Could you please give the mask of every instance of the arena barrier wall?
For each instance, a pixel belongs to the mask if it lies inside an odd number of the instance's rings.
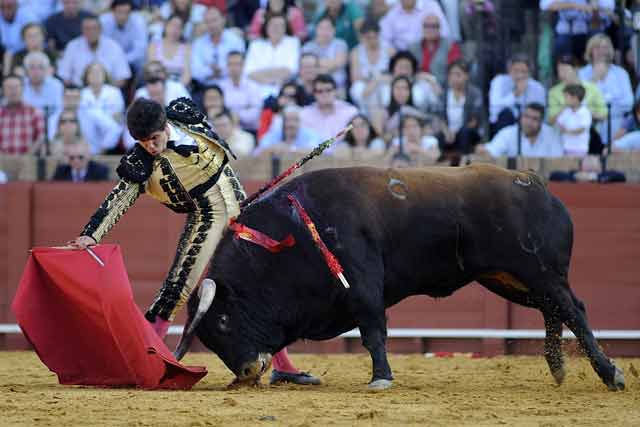
[[[586,305],[593,330],[621,331],[611,339],[600,339],[603,346],[611,355],[640,356],[640,261],[640,185],[551,184],[550,189],[569,207],[575,226],[575,239],[570,278],[573,289]],[[389,350],[393,352],[477,352],[485,355],[541,353],[543,322],[539,312],[510,303],[473,284],[447,298],[411,297],[387,311],[390,331]],[[5,326],[0,333],[0,349],[26,349],[29,345],[20,333],[10,333],[16,321],[9,308],[31,246],[58,246],[75,237],[113,184],[22,183],[18,182],[0,186],[0,325]],[[148,197],[142,197],[104,241],[121,244],[136,300],[143,311],[158,290],[171,263],[184,218],[159,205]],[[289,348],[295,352],[364,352],[356,333],[344,337],[322,342],[303,341],[294,344]],[[244,182],[249,193],[256,190],[263,181],[249,180]],[[169,346],[175,345],[179,335],[175,334],[168,338]],[[184,314],[176,320],[176,326],[184,323]],[[193,349],[204,349],[199,343]]]

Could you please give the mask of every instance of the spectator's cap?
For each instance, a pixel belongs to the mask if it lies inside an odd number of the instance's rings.
[[[573,67],[577,66],[577,60],[573,55],[567,54],[565,54],[558,57],[557,62],[558,65],[562,64],[569,65],[573,66]]]

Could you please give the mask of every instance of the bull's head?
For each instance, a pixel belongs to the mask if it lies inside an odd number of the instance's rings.
[[[211,279],[205,279],[200,287],[199,298],[192,298],[189,302],[191,314],[196,304],[198,308],[188,324],[181,342],[176,352],[176,356],[180,358],[186,351],[192,335],[196,332],[201,341],[211,350],[216,353],[225,364],[236,376],[234,383],[257,383],[270,366],[272,355],[278,348],[277,331],[271,326],[268,331],[263,325],[268,323],[260,320],[260,315],[255,307],[248,307],[247,300],[237,295],[234,289],[221,283],[217,284]]]

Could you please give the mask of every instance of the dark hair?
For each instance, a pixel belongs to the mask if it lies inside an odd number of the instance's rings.
[[[238,50],[232,50],[228,52],[227,57],[228,58],[232,56],[239,56],[244,59],[245,58],[245,54],[242,52]]]
[[[90,14],[83,17],[82,16],[81,23],[84,23],[85,21],[92,20],[97,22],[100,27],[102,27],[101,23],[97,15]]]
[[[447,68],[447,73],[448,73],[454,68],[458,68],[460,69],[467,74],[469,74],[469,65],[467,61],[463,59],[457,59],[449,64]]]
[[[177,18],[182,22],[183,30],[186,23],[182,15],[176,13],[172,13],[163,23],[162,37],[163,39],[166,35],[166,26],[172,19]],[[185,41],[184,36],[184,32],[182,31],[179,38],[178,37],[178,41],[184,43]]]
[[[398,104],[395,99],[393,95],[393,89],[396,83],[400,81],[405,81],[409,87],[409,97],[406,105],[414,106],[412,94],[412,90],[413,86],[411,81],[408,77],[404,76],[398,76],[393,79],[390,86],[390,102],[387,108],[388,113],[390,117],[398,111],[402,105]]]
[[[268,10],[265,14],[264,21],[260,31],[260,34],[263,39],[268,39],[267,31],[267,27],[270,21],[275,18],[280,17],[285,20],[285,34],[290,35],[292,34],[286,15],[279,13],[270,13]]]
[[[380,33],[380,27],[377,21],[374,20],[370,18],[367,18],[363,23],[360,28],[360,32],[361,34],[365,34],[368,32],[373,32]]]
[[[110,8],[114,10],[117,6],[128,5],[133,9],[134,7],[133,1],[131,0],[112,0]]]
[[[24,27],[22,27],[20,34],[21,34],[21,38],[24,39],[26,31],[27,31],[32,28],[39,28],[41,31],[45,39],[47,35],[45,27],[41,24],[36,22],[29,22],[31,23],[27,23]]]
[[[79,86],[73,83],[67,83],[64,85],[64,89],[65,91],[70,90],[76,90],[80,91],[82,88]]]
[[[317,27],[322,21],[326,21],[330,22],[332,26],[335,30],[336,26],[335,20],[330,17],[331,16],[325,15],[321,17],[320,17],[316,23],[315,25],[317,29]]]
[[[580,102],[584,99],[586,92],[584,87],[580,84],[569,84],[564,87],[563,92],[563,93],[571,95],[577,98]]]
[[[137,98],[130,106],[127,111],[126,118],[128,130],[133,138],[137,140],[142,140],[147,138],[154,132],[162,130],[166,127],[167,121],[166,113],[164,107],[159,103],[150,99],[144,98]]]
[[[318,74],[314,80],[313,81],[312,87],[315,91],[316,86],[318,83],[322,83],[331,84],[334,90],[335,88],[336,90],[337,85],[334,78],[329,74]]]
[[[363,113],[359,113],[350,119],[349,123],[353,123],[353,121],[359,118],[365,121],[368,125],[369,131],[369,135],[366,146],[369,147],[372,141],[378,137],[378,135],[376,131],[368,117]],[[356,147],[356,143],[355,139],[353,135],[353,131],[348,132],[344,139],[347,144],[352,147]]]
[[[508,65],[509,67],[514,64],[517,63],[525,63],[530,71],[532,68],[530,59],[527,53],[515,53],[510,57],[508,61]]]
[[[560,56],[559,56],[556,62],[556,65],[565,64],[565,65],[569,65],[575,68],[578,64],[577,60],[573,55],[569,54],[565,54]]]
[[[525,109],[531,109],[536,111],[540,113],[542,119],[543,118],[544,118],[545,111],[545,107],[541,104],[536,102],[532,102],[525,105]]]
[[[389,73],[392,74],[397,62],[403,59],[410,61],[413,69],[413,74],[415,74],[418,68],[418,64],[416,59],[414,55],[410,52],[406,50],[402,50],[395,53],[391,58],[389,64]]]
[[[284,94],[285,88],[290,87],[294,87],[296,91],[294,98],[295,104],[298,106],[303,106],[305,103],[305,91],[303,86],[299,84],[294,80],[291,80],[283,84],[278,94],[278,98]],[[276,103],[277,107],[277,112],[280,110],[278,102]]]
[[[308,51],[306,52],[302,52],[300,56],[300,63],[301,63],[303,58],[306,57],[312,57],[315,59],[316,63],[319,61],[319,56],[316,54],[312,52],[308,52]]]

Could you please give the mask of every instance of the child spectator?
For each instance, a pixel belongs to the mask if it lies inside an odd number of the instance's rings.
[[[557,118],[557,122],[561,135],[561,139],[564,149],[566,155],[583,156],[587,154],[589,146],[589,131],[592,121],[592,117],[588,108],[582,104],[586,92],[583,86],[579,84],[569,84],[563,90],[566,106]]]

